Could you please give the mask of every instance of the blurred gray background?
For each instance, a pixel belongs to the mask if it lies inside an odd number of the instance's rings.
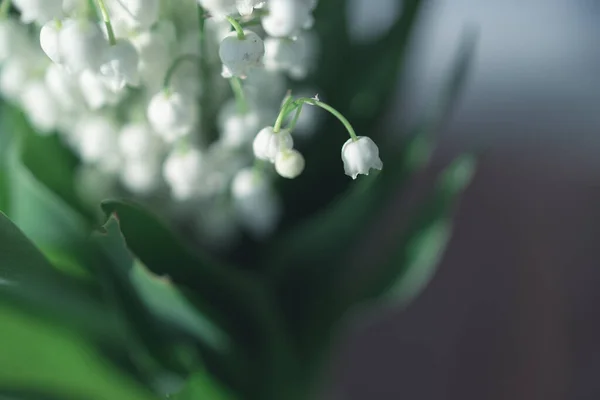
[[[404,309],[385,311],[374,317],[360,316],[348,323],[344,340],[339,344],[331,374],[333,382],[326,397],[336,399],[509,399],[513,400],[600,399],[600,167],[600,0],[430,0],[420,21],[418,33],[414,39],[412,63],[404,78],[409,93],[397,101],[407,111],[390,118],[390,125],[405,126],[433,101],[465,25],[479,28],[479,41],[475,64],[459,108],[441,133],[438,152],[423,179],[429,179],[453,156],[463,151],[485,149],[477,175],[457,211],[455,234],[438,273],[421,297]],[[384,30],[398,7],[398,0],[354,0],[352,32],[356,40],[368,41]]]

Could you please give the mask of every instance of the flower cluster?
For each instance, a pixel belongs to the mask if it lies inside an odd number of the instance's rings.
[[[273,186],[274,177],[296,178],[305,168],[305,158],[295,149],[292,134],[305,137],[316,128],[318,107],[332,113],[344,123],[351,137],[341,150],[346,174],[352,177],[382,168],[377,147],[369,138],[356,136],[349,122],[333,108],[315,98],[303,97],[295,99],[286,91],[287,79],[301,81],[314,68],[318,43],[311,31],[316,0],[12,0],[17,15],[9,13],[11,1],[3,0],[0,7],[0,91],[3,97],[21,107],[39,135],[56,134],[82,161],[77,180],[82,198],[94,205],[103,198],[125,193],[159,207],[173,219],[192,224],[204,239],[220,244],[233,240],[241,228],[258,237],[264,237],[274,229],[281,215],[281,203]]]

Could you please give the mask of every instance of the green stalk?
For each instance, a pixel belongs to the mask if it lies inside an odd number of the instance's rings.
[[[226,18],[229,23],[230,23],[237,33],[237,36],[239,40],[244,40],[245,38],[245,34],[242,27],[239,22],[232,17],[228,16]]]
[[[109,43],[111,46],[116,44],[116,39],[108,11],[106,6],[104,0],[97,0],[98,6],[102,15],[103,21],[106,27],[108,36]]]

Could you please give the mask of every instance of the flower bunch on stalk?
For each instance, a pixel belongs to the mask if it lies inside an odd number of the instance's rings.
[[[122,193],[159,206],[171,217],[195,221],[200,235],[217,244],[230,243],[242,228],[259,238],[268,236],[276,226],[283,210],[273,185],[274,177],[297,178],[306,166],[303,155],[294,148],[294,136],[307,137],[315,130],[318,114],[311,110],[319,107],[335,115],[345,125],[351,138],[342,146],[342,158],[346,174],[353,178],[382,167],[377,147],[369,138],[357,136],[348,120],[331,106],[314,97],[293,97],[287,89],[287,79],[301,81],[315,66],[318,44],[311,31],[316,0],[84,0],[11,0],[17,15],[9,13],[11,1],[4,0],[0,10],[0,93],[23,110],[40,135],[57,134],[82,161],[76,182],[83,200],[94,206],[100,199]]]

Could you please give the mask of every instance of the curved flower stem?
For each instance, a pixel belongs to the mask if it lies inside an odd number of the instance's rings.
[[[226,18],[229,23],[230,23],[237,33],[237,36],[239,40],[244,40],[245,38],[245,34],[242,27],[238,21],[232,17],[231,16],[227,16]]]
[[[1,4],[0,5],[0,19],[6,19],[8,16],[11,6],[11,0],[2,0]]]
[[[290,132],[294,130],[298,120],[302,111],[303,105],[305,103],[301,103],[297,106],[295,115],[288,129],[290,130]]]
[[[104,0],[97,0],[98,6],[102,15],[103,21],[106,27],[108,36],[109,43],[111,46],[116,44],[116,39],[108,11],[106,6]]]
[[[164,81],[163,86],[164,89],[167,90],[169,89],[172,78],[177,69],[183,62],[188,61],[196,63],[199,61],[199,56],[192,54],[184,54],[175,59],[174,61],[167,71]]]
[[[274,133],[278,133],[280,130],[284,120],[287,115],[297,107],[297,105],[292,96],[288,94],[284,103],[281,108],[280,112],[276,120],[275,124],[273,128]]]
[[[358,137],[349,121],[338,111],[334,108],[329,105],[314,98],[301,98],[297,100],[296,99],[296,103],[300,104],[304,103],[320,107],[324,109],[333,115],[340,120],[347,130],[350,136],[353,141],[357,141]]]
[[[237,77],[230,78],[230,83],[236,102],[238,113],[242,114],[246,114],[248,110],[248,105],[242,85],[241,80]]]

